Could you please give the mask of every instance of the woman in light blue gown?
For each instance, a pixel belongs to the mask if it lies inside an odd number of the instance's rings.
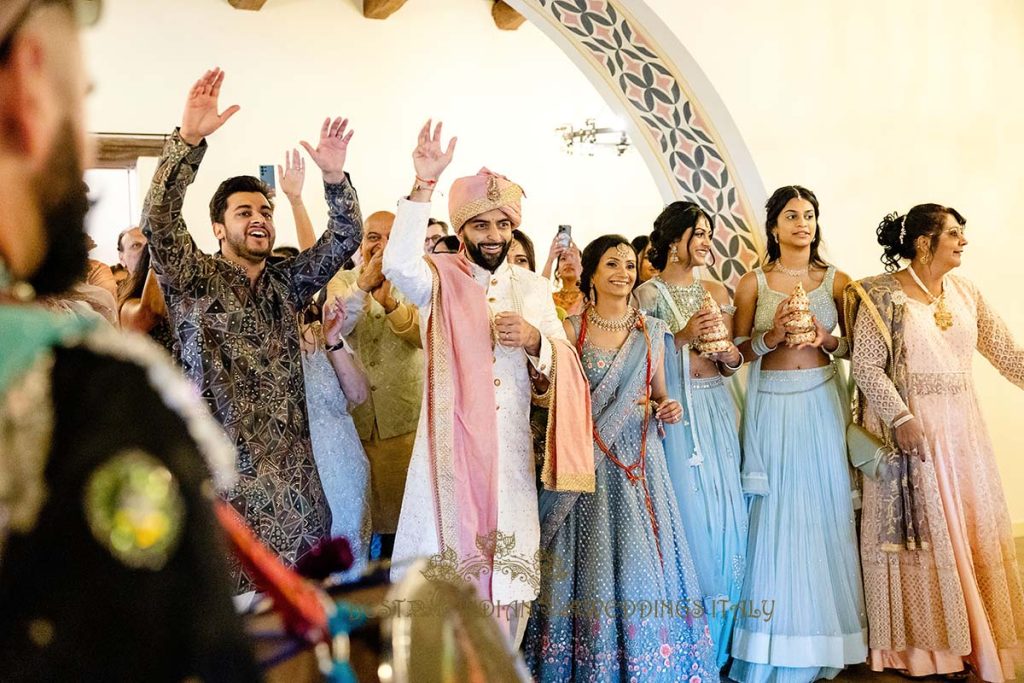
[[[341,331],[345,313],[341,299],[325,305],[322,324],[316,321],[302,326],[302,358],[311,438],[314,458],[332,514],[331,537],[345,537],[350,544],[354,560],[352,567],[339,577],[343,581],[354,580],[362,574],[368,562],[371,525],[369,510],[369,464],[349,411],[349,404],[357,405],[366,399],[368,392],[367,378],[342,340]]]
[[[767,264],[741,278],[736,293],[735,334],[748,339],[739,346],[751,365],[742,427],[743,459],[741,478],[747,491],[759,493],[751,502],[746,576],[734,629],[730,678],[746,683],[802,683],[836,676],[845,666],[864,662],[867,656],[866,623],[854,515],[854,505],[845,439],[848,405],[835,358],[848,355],[847,339],[831,334],[836,327],[845,330],[841,312],[842,293],[850,278],[819,258],[818,201],[812,192],[796,185],[777,189],[766,204],[768,237]],[[786,324],[800,315],[790,308],[792,293],[799,283],[806,292],[813,321],[812,338],[793,347],[787,343]]]
[[[718,681],[718,672],[706,620],[702,613],[698,583],[669,478],[658,422],[678,422],[682,413],[679,403],[667,398],[662,360],[669,337],[665,325],[628,304],[636,279],[637,256],[626,239],[619,236],[602,236],[584,250],[582,283],[590,302],[582,314],[565,320],[568,337],[577,345],[591,386],[595,442],[596,486],[594,494],[542,491],[540,501],[542,554],[547,561],[539,595],[528,623],[524,645],[526,659],[537,681]]]
[[[636,293],[642,308],[650,315],[667,322],[679,354],[667,354],[666,376],[670,395],[682,402],[685,414],[681,427],[670,430],[665,449],[668,467],[689,545],[692,551],[719,667],[725,667],[729,657],[732,630],[746,565],[747,513],[740,481],[740,453],[736,406],[725,379],[741,367],[744,359],[731,341],[733,307],[727,289],[720,283],[700,278],[699,267],[714,258],[711,253],[713,227],[709,216],[695,203],[678,201],[671,204],[656,218],[650,241],[649,260],[660,273],[639,287]],[[695,350],[694,343],[700,335],[714,331],[716,316],[700,310],[708,293],[720,307],[729,337],[728,349],[705,357]]]

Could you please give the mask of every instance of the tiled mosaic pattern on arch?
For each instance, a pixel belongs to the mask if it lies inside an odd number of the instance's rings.
[[[685,198],[700,204],[715,220],[714,248],[717,262],[710,272],[733,289],[741,275],[759,261],[756,219],[740,200],[736,183],[721,151],[723,147],[692,104],[692,96],[685,92],[667,64],[638,27],[616,8],[616,0],[525,0],[543,14],[563,26],[582,50],[607,72],[633,110],[632,116],[660,146],[660,154]]]

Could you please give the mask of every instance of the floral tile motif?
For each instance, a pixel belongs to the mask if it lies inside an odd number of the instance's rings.
[[[617,0],[523,0],[562,26],[576,42],[616,84],[632,110],[631,116],[660,147],[659,151],[684,197],[701,205],[715,220],[714,246],[717,262],[708,270],[732,290],[741,276],[759,261],[756,219],[740,200],[738,188],[722,150],[724,146],[694,107],[694,99],[676,79],[665,57],[660,55],[639,26],[634,25],[619,8]]]

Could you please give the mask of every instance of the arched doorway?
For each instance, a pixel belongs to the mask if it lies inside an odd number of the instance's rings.
[[[710,271],[732,289],[741,275],[749,270],[763,252],[762,218],[765,190],[749,154],[727,110],[703,72],[667,26],[640,0],[506,0],[552,39],[586,75],[608,103],[626,121],[633,143],[644,159],[666,203],[680,198],[700,203],[716,220],[715,244],[716,263]]]

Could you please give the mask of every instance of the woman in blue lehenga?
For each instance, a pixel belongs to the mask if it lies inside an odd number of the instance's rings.
[[[696,576],[666,468],[658,421],[678,422],[682,412],[678,403],[667,399],[661,358],[666,349],[667,328],[628,304],[636,278],[636,255],[626,238],[608,235],[592,242],[583,253],[582,287],[591,294],[586,312],[566,320],[567,335],[577,344],[591,386],[595,441],[596,487],[594,494],[541,492],[541,549],[549,565],[542,576],[541,590],[528,625],[524,647],[526,659],[537,681],[718,681],[718,675]]]
[[[681,352],[666,354],[666,378],[670,395],[683,403],[685,415],[683,424],[671,430],[665,444],[667,463],[689,545],[692,550],[719,667],[724,667],[729,659],[731,635],[743,581],[747,538],[747,514],[740,479],[740,453],[736,406],[725,379],[741,367],[744,359],[731,341],[729,350],[705,357],[694,350],[693,343],[701,334],[712,332],[717,320],[713,314],[700,311],[706,294],[710,294],[722,311],[727,330],[731,330],[733,309],[726,289],[721,283],[701,280],[698,266],[706,264],[711,252],[713,226],[709,217],[696,203],[679,201],[668,205],[655,221],[650,241],[649,260],[661,273],[636,289],[640,305],[648,314],[666,322]]]
[[[774,192],[766,204],[768,236],[768,264],[742,277],[737,288],[736,335],[750,338],[739,346],[751,363],[743,421],[743,460],[741,476],[746,490],[759,491],[750,508],[746,578],[740,602],[748,612],[735,620],[729,677],[744,683],[806,683],[823,678],[835,678],[844,667],[865,661],[867,655],[866,622],[845,435],[847,402],[835,359],[847,355],[848,341],[831,333],[845,328],[839,303],[849,278],[821,259],[817,251],[821,238],[817,197],[807,189],[789,185]],[[792,347],[786,342],[786,324],[793,316],[788,295],[799,283],[806,292],[815,325],[815,339]]]

